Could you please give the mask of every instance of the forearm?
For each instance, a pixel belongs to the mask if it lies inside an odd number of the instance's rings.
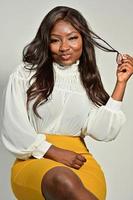
[[[62,163],[65,165],[66,165],[73,168],[79,169],[84,163],[85,161],[86,163],[86,158],[82,155],[78,153],[68,150],[67,150],[60,148],[57,147],[53,145],[51,145],[51,146],[44,156],[44,158],[48,158],[57,162]]]
[[[59,150],[59,148],[53,145],[52,144],[46,153],[45,153],[44,157],[46,158],[53,159],[54,161],[54,157],[58,154]]]
[[[128,83],[124,82],[117,82],[115,86],[114,90],[111,96],[114,100],[121,101],[123,100],[124,95],[126,87],[126,84]]]

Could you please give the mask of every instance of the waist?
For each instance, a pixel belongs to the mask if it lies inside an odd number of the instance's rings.
[[[74,151],[78,153],[88,153],[88,150],[84,141],[84,139],[79,136],[75,136],[59,135],[49,134],[45,134],[46,136],[46,141],[47,141],[60,148],[62,148],[68,150]]]

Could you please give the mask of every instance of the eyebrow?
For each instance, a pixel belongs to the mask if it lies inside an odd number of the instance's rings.
[[[55,36],[59,37],[62,36],[62,35],[54,33],[53,33],[49,36]],[[77,34],[79,32],[75,31],[71,31],[73,32],[67,34],[67,36],[72,35],[70,34],[75,34],[76,33]]]

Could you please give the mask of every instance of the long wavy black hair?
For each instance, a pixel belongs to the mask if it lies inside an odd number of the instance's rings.
[[[23,53],[23,62],[30,64],[28,68],[30,70],[36,70],[30,81],[34,80],[33,82],[27,91],[27,107],[28,109],[29,102],[34,99],[33,110],[36,115],[40,117],[37,111],[37,107],[46,102],[49,96],[52,92],[54,85],[53,62],[49,46],[50,42],[50,34],[52,29],[56,22],[60,20],[64,20],[70,23],[81,35],[83,42],[83,49],[78,68],[79,68],[80,75],[81,81],[85,89],[89,99],[96,105],[99,106],[106,104],[109,97],[103,86],[102,82],[96,62],[95,52],[94,48],[95,46],[105,51],[110,52],[118,52],[110,46],[107,42],[102,39],[91,30],[88,25],[85,19],[80,12],[72,8],[64,6],[59,6],[52,9],[44,18],[40,26],[34,39],[24,48]],[[97,42],[97,39],[100,39],[106,43],[109,47],[104,46]]]

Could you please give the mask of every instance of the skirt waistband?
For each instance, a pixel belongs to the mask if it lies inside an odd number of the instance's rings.
[[[84,141],[84,139],[79,136],[71,136],[61,135],[49,134],[45,134],[46,138],[46,142],[47,141],[60,148],[61,148],[77,152],[78,153],[88,153],[88,150]]]

